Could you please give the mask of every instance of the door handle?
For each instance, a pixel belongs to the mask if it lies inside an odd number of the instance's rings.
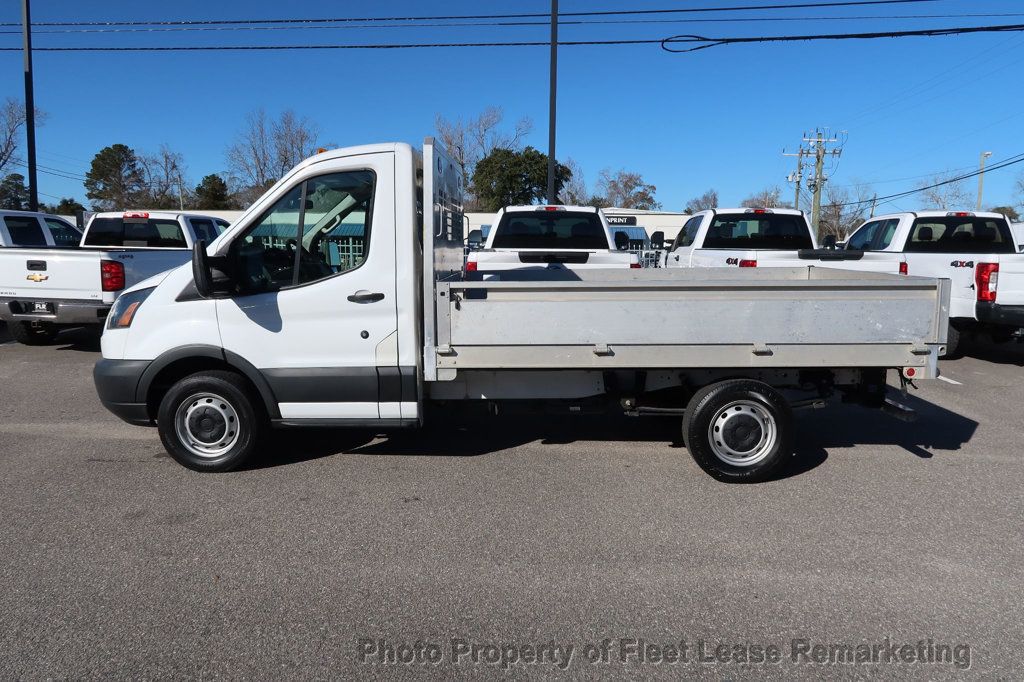
[[[349,296],[347,298],[350,302],[361,303],[369,303],[381,301],[385,298],[385,293],[373,292],[365,290],[360,290]]]

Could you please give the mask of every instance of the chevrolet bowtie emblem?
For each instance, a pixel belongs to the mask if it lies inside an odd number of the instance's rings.
[[[32,273],[27,276],[26,279],[37,283],[48,280],[50,276],[46,275],[37,273]]]

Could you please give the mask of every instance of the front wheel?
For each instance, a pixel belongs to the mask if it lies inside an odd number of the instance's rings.
[[[769,479],[779,472],[792,453],[793,443],[792,413],[787,401],[776,389],[760,381],[741,379],[720,382],[698,391],[690,401],[683,422],[683,437],[690,452],[699,466],[716,479],[727,482],[759,482]]]
[[[209,371],[188,376],[174,384],[163,398],[159,406],[157,423],[160,436],[167,451],[174,459],[187,468],[204,472],[222,472],[237,468],[252,457],[263,438],[268,422],[246,381],[238,375],[228,371]]]

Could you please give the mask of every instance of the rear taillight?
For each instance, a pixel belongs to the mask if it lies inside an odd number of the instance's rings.
[[[119,291],[125,288],[125,272],[123,263],[109,260],[101,260],[100,264],[101,272],[101,289],[105,292],[110,292]]]
[[[468,272],[476,272],[478,268],[478,265],[476,261],[468,260],[466,264],[465,270]]]
[[[899,275],[908,275],[909,273],[908,263],[905,261],[900,263],[899,264]]]
[[[747,267],[745,268],[757,267],[757,260],[749,259],[741,259],[737,265],[742,268]]]
[[[997,293],[998,275],[999,266],[998,263],[978,263],[975,272],[975,278],[977,297],[978,302],[995,302]]]
[[[641,268],[641,264],[638,262],[631,262],[630,264],[630,268],[633,269],[637,269]]]

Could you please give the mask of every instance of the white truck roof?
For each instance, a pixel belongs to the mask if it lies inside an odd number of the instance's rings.
[[[1005,215],[993,212],[971,211],[926,210],[924,211],[910,211],[894,212],[887,214],[874,216],[869,220],[876,220],[885,219],[891,217],[899,217],[909,215],[914,215],[918,217],[930,218],[941,217],[975,217],[997,219],[1006,219]]]
[[[737,208],[716,208],[707,210],[717,213],[749,213],[754,214],[759,213],[764,213],[788,215],[804,215],[804,211],[786,208],[772,208],[750,207],[739,207]]]
[[[146,217],[158,219],[167,219],[174,220],[179,217],[210,218],[216,218],[200,211],[170,210],[149,210],[139,209],[137,210],[113,211],[97,212],[92,215],[93,218],[103,218]]]
[[[510,212],[532,212],[544,210],[562,210],[576,212],[581,212],[596,213],[600,210],[592,206],[561,205],[553,204],[541,204],[539,205],[521,205],[505,207],[499,211]]]

